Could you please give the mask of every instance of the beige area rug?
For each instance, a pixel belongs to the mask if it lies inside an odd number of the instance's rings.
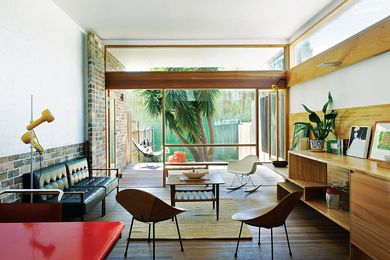
[[[232,220],[231,216],[238,211],[235,201],[231,199],[220,199],[220,212],[219,221],[216,220],[216,211],[212,209],[212,202],[191,202],[177,203],[176,206],[187,209],[187,211],[178,215],[177,217],[182,239],[237,239],[239,232],[241,222]],[[178,235],[175,222],[170,220],[160,222],[155,225],[155,231],[156,239],[178,239]],[[147,239],[148,235],[148,224],[136,221],[134,221],[133,229],[131,239]],[[241,239],[252,239],[252,235],[245,224],[241,235]],[[152,229],[151,231],[151,238],[152,236]]]

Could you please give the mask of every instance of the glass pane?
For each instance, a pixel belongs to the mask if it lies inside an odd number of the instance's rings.
[[[166,149],[167,153],[166,154],[166,162],[176,163],[193,162],[200,162],[204,161],[211,162],[225,162],[230,160],[234,160],[241,159],[250,154],[255,154],[256,146],[246,147],[224,147],[218,146],[220,147],[169,147],[169,149]],[[207,159],[201,158],[199,156],[203,151],[203,149],[207,149],[208,151],[213,150],[212,152],[214,156]]]
[[[262,161],[269,161],[269,150],[270,152],[269,142],[270,134],[268,120],[269,122],[269,91],[259,91],[259,159]]]
[[[165,90],[166,128],[166,144],[183,144],[187,143],[196,144],[235,144],[239,143],[244,144],[255,144],[255,106],[254,104],[255,90],[249,89],[241,90]]]
[[[285,119],[284,115],[285,107],[285,91],[283,90],[279,90],[278,93],[278,123],[278,153],[279,157],[278,160],[284,160],[285,158]]]
[[[134,143],[140,144],[144,142],[144,144],[150,146],[151,151],[158,152],[162,150],[162,129],[161,106],[161,90],[128,90],[126,94],[127,96],[127,112],[129,116],[130,128],[131,156],[131,162],[134,163],[146,161],[146,159],[137,148]],[[149,161],[162,161],[162,155],[155,158],[148,158]],[[156,97],[152,93],[157,93]]]
[[[232,71],[243,70],[284,70],[284,47],[259,47],[255,48],[239,47],[197,48],[186,47],[180,48],[165,48],[157,47],[155,48],[108,48],[109,52],[113,54],[125,67],[125,71],[175,71],[192,70],[197,71],[208,70],[228,70]]]
[[[360,0],[357,1],[343,12],[331,20],[299,43],[295,48],[295,65],[299,64],[308,59],[326,50],[359,32],[390,15],[390,0]]]
[[[115,99],[111,96],[109,100],[110,118],[109,124],[111,125],[109,126],[110,132],[110,149],[109,153],[110,159],[110,167],[115,168],[116,166],[116,126],[115,121],[116,123],[115,103]]]
[[[276,140],[277,135],[276,122],[276,93],[272,92],[271,94],[270,92],[270,145],[271,159],[276,159],[276,151],[277,147]]]

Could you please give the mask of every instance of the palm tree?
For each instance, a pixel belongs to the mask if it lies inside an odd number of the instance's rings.
[[[215,100],[220,91],[217,90],[165,90],[165,117],[168,128],[171,129],[183,144],[214,144],[215,140],[213,124],[213,116],[215,112]],[[152,116],[156,117],[160,115],[162,110],[162,90],[144,90],[140,92],[145,99],[146,111]],[[214,156],[214,147],[188,147],[195,161],[212,161]],[[206,124],[209,135],[209,141],[207,138],[205,126]],[[204,119],[206,119],[207,124],[204,123]]]

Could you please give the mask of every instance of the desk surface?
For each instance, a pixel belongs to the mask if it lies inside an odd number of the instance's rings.
[[[0,223],[0,254],[2,259],[101,259],[107,255],[118,239],[125,226],[123,222],[56,222],[46,223],[42,222],[40,223]]]
[[[210,179],[195,179],[181,180],[180,177],[182,175],[169,175],[166,184],[169,185],[199,185],[218,184],[224,184],[224,181],[220,175],[215,173],[211,173],[207,175],[206,176]]]

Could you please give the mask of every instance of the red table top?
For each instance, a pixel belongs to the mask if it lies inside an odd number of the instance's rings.
[[[123,222],[57,222],[45,223],[42,222],[38,223],[0,223],[0,258],[3,259],[90,259],[102,259],[110,250],[115,244],[125,226]]]

